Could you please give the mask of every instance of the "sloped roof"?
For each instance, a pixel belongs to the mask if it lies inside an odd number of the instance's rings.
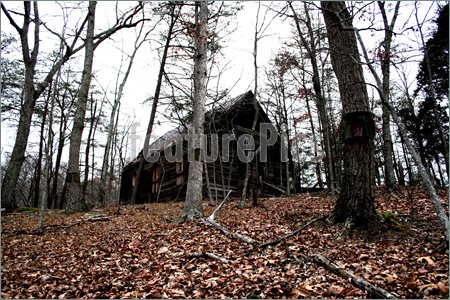
[[[186,139],[187,132],[192,128],[192,123],[185,126],[181,125],[167,132],[149,145],[150,153],[160,152],[178,142]],[[249,91],[233,98],[222,103],[216,103],[214,108],[206,112],[204,116],[213,116],[218,114],[222,115],[228,112],[242,104],[245,100],[254,98],[253,92]],[[138,156],[131,161],[125,168],[126,168],[137,163],[142,152]],[[262,110],[261,105],[260,108]]]

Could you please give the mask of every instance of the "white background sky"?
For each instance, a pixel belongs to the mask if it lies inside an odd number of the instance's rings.
[[[244,1],[242,10],[237,15],[237,30],[228,38],[228,42],[224,44],[224,61],[232,60],[231,68],[223,79],[223,87],[231,86],[240,75],[241,79],[231,93],[231,96],[236,96],[253,88],[253,40],[257,3]],[[124,124],[134,118],[134,121],[141,123],[137,133],[144,136],[150,113],[150,103],[142,104],[144,100],[153,95],[159,66],[159,60],[154,50],[158,44],[154,42],[140,49],[125,89],[121,111],[121,123]],[[121,56],[119,47],[123,45],[126,52],[131,54],[131,48],[135,35],[132,30],[119,32],[114,38],[115,47],[110,40],[97,48],[94,64],[97,79],[92,80],[94,84],[100,85],[109,91],[113,91]],[[290,25],[277,18],[265,33],[269,36],[260,41],[258,61],[262,75],[264,67],[272,56],[281,48],[283,42],[292,36]],[[97,7],[97,18],[96,25],[101,26],[113,20],[115,15],[111,15],[113,2],[107,2],[99,1]],[[55,4],[51,2],[39,2],[41,15],[53,28],[57,28],[58,18],[51,15],[58,13],[54,10]],[[10,152],[14,143],[14,131],[2,125],[1,136],[1,143],[2,153],[6,151]],[[1,13],[1,31],[14,32],[6,17]],[[379,42],[379,38],[366,34],[365,39],[368,47],[371,48]],[[22,3],[15,1],[7,1],[3,3],[8,9],[16,7],[18,11],[22,11]],[[155,132],[158,136],[170,129],[170,124],[156,127]],[[408,19],[408,15],[402,10],[397,25],[402,26]],[[416,64],[412,63],[406,67],[410,70],[411,80],[416,76]],[[42,51],[48,50],[50,43],[47,36],[43,36],[42,45]],[[37,135],[37,130],[33,130],[29,141],[36,141]],[[79,51],[78,56],[82,63],[83,51]],[[427,6],[432,3],[423,1],[422,6]],[[415,23],[414,18],[410,18],[408,22]],[[108,99],[112,100],[113,96],[109,94]],[[425,13],[429,10],[425,9],[420,13]],[[368,79],[373,82],[372,78],[369,74]],[[434,16],[434,9],[429,13]],[[263,84],[262,76],[259,84]],[[79,20],[74,15],[73,20]],[[122,39],[123,43],[116,43]],[[268,5],[269,1],[262,4]]]

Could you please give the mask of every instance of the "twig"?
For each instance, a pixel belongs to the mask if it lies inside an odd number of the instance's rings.
[[[224,199],[220,204],[220,205],[216,207],[216,208],[213,212],[207,219],[211,221],[214,221],[216,212],[218,212],[222,207],[230,195],[232,191],[233,190],[229,190],[228,194],[226,195]]]
[[[219,256],[212,253],[206,252],[195,252],[190,254],[187,256],[191,258],[192,257],[197,258],[204,257],[214,259],[219,261],[225,264],[228,264],[229,262],[229,260],[225,258]]]
[[[325,218],[329,215],[323,215],[312,219],[303,226],[300,228],[282,237],[266,243],[260,245],[259,248],[262,248],[279,244],[281,242],[296,235],[309,226],[316,222],[320,220],[327,219]]]

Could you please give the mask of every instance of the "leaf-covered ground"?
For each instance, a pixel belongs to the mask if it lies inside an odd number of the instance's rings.
[[[28,212],[2,215],[2,259],[1,298],[249,298],[355,298],[369,298],[368,294],[302,256],[320,253],[343,268],[401,298],[448,298],[448,250],[441,250],[444,239],[431,203],[424,191],[418,188],[408,188],[393,194],[379,191],[377,197],[377,210],[387,218],[394,218],[394,222],[385,222],[366,232],[347,232],[343,225],[335,225],[322,221],[316,222],[286,242],[270,248],[259,249],[223,234],[216,229],[198,222],[180,223],[178,218],[183,203],[162,203],[121,207],[120,215],[114,214],[115,209],[91,212],[89,216],[100,214],[108,217],[96,221],[87,219],[85,214],[64,215],[60,210],[47,212],[44,235],[32,235],[38,220],[38,213]],[[255,208],[237,209],[234,202],[227,203],[216,217],[216,221],[229,229],[251,237],[261,243],[283,236],[300,227],[312,218],[330,212],[333,206],[333,198],[322,194],[299,194],[291,197],[259,199],[261,206]],[[211,257],[197,257],[195,253],[213,253],[230,261],[225,263]],[[208,216],[216,206],[205,202],[205,212]],[[443,191],[440,195],[444,206],[448,209],[447,194]]]

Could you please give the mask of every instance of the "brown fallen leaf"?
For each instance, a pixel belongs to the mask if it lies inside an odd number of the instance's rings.
[[[435,263],[433,259],[429,256],[425,256],[423,257],[419,257],[417,260],[417,261],[422,263],[426,262],[428,265],[433,266],[435,265]]]
[[[161,247],[157,252],[157,254],[163,254],[168,252],[169,250],[169,248],[165,246],[163,247]]]
[[[445,284],[444,282],[440,282],[437,284],[439,288],[443,293],[447,293],[449,292],[449,288],[448,284]]]
[[[329,288],[329,289],[331,293],[337,296],[338,296],[343,292],[345,288],[341,286],[333,285]]]

